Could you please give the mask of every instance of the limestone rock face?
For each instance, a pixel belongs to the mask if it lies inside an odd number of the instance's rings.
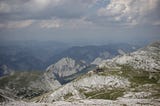
[[[110,67],[118,65],[116,64],[121,65],[126,65],[126,64],[131,66],[136,69],[141,69],[147,71],[154,72],[159,71],[160,73],[160,41],[156,41],[158,42],[155,42],[149,45],[144,48],[140,49],[139,50],[132,53],[126,54],[125,54],[122,56],[118,56],[114,58],[109,60],[101,61],[100,65],[98,66],[103,67]]]
[[[63,80],[63,78],[74,74],[81,71],[82,69],[86,68],[86,65],[84,63],[80,62],[76,62],[76,61],[72,59],[67,57],[68,58],[63,58],[56,63],[49,66],[46,70],[46,71],[43,76],[43,82],[45,82],[47,87],[50,88],[52,89],[50,90],[53,90],[59,88],[61,86],[61,82],[58,80]]]
[[[85,68],[86,68],[86,65],[82,62],[78,62],[70,58],[66,57],[67,58],[63,58],[56,63],[52,65],[50,65],[47,69],[47,70],[52,72],[53,73],[59,76],[60,77],[65,77],[76,73],[80,71]]]

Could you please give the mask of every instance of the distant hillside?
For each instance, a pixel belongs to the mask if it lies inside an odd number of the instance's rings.
[[[45,70],[46,68],[49,64],[46,64],[46,61],[48,61],[48,59],[54,55],[61,52],[67,48],[69,46],[63,43],[55,42],[43,42],[29,41],[27,42],[12,42],[8,44],[1,44],[0,47],[0,66],[2,65],[6,65],[12,69],[17,70],[24,70],[22,71],[29,70]]]
[[[64,57],[69,57],[79,61],[83,61],[87,63],[88,64],[89,64],[93,61],[98,57],[104,58],[105,59],[109,59],[121,54],[120,50],[121,51],[125,52],[123,53],[128,53],[136,50],[140,47],[138,46],[126,44],[107,44],[109,45],[93,46],[81,46],[83,47],[78,46],[72,47],[68,49],[57,55],[55,55],[49,59],[48,64],[50,64],[54,63]]]

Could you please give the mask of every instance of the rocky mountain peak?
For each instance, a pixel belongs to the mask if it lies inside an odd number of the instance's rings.
[[[63,70],[65,67],[66,66],[70,67],[68,68],[72,68],[76,65],[76,61],[72,59],[67,57],[68,58],[63,58],[57,62],[54,66],[56,69]]]
[[[51,65],[46,69],[49,70],[60,77],[63,77],[71,75],[80,71],[84,68],[86,67],[84,63],[75,61],[74,59],[68,57],[64,58],[63,58],[56,63],[52,65]]]

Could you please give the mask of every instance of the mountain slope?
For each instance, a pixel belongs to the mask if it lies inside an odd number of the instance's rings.
[[[0,85],[1,83],[0,90],[0,94],[2,94],[8,97],[16,100],[25,99],[30,99],[36,96],[38,96],[44,93],[49,91],[49,87],[45,85],[47,84],[41,79],[41,76],[44,74],[40,72],[35,72],[35,71],[33,72],[14,72],[13,74],[4,76],[2,77],[0,77]]]
[[[85,99],[95,95],[92,95],[92,93],[97,92],[101,93],[105,91],[106,89],[106,93],[113,92],[112,90],[113,86],[115,89],[121,89],[122,87],[122,92],[123,92],[123,88],[127,88],[125,87],[130,86],[130,84],[127,79],[121,78],[117,76],[105,76],[93,75],[89,77],[89,75],[83,78],[76,81],[76,80],[70,83],[69,83],[55,91],[46,97],[42,99],[44,100],[40,102],[43,102],[50,103],[54,101],[65,100],[70,100]],[[121,92],[121,90],[119,91],[116,92]],[[108,88],[108,92],[107,90]]]
[[[84,73],[80,71],[85,71],[86,65],[81,62],[78,62],[70,58],[63,58],[56,63],[49,66],[44,73],[42,72],[38,72],[34,71],[26,72],[18,71],[20,72],[15,71],[15,72],[11,74],[7,74],[10,70],[5,66],[2,67],[3,75],[6,74],[6,76],[4,76],[0,77],[0,84],[1,84],[0,88],[2,91],[2,92],[0,91],[0,94],[3,94],[4,92],[8,92],[7,94],[5,93],[5,95],[9,95],[6,97],[13,97],[13,99],[24,99],[29,100],[35,97],[45,93],[56,89],[60,87],[62,83],[63,84],[67,82],[64,81],[70,81],[76,78],[79,74]],[[3,95],[1,95],[3,99],[1,100],[5,99],[3,97]]]
[[[131,66],[136,69],[141,69],[147,71],[151,71],[156,72],[156,71],[160,72],[160,41],[156,41],[158,42],[155,42],[149,45],[144,48],[140,49],[139,50],[132,53],[126,54],[122,56],[117,56],[117,57],[110,60],[104,61],[101,62],[103,63],[99,66],[102,67],[107,67],[109,66],[110,67],[118,65],[116,64],[121,65],[126,65],[126,64]]]
[[[51,65],[48,67],[46,72],[45,73],[51,76],[51,75],[55,77],[61,84],[64,84],[71,81],[77,77],[81,75],[86,73],[87,72],[91,69],[95,67],[94,65],[89,66],[84,63],[82,62],[84,61],[77,61],[71,58],[65,57],[67,58],[63,58],[56,63]]]
[[[123,101],[124,99],[128,101],[132,101],[134,99],[139,101],[144,99],[149,101],[151,100],[155,100],[160,99],[159,90],[160,92],[160,79],[159,64],[160,60],[156,56],[160,57],[159,56],[160,51],[159,53],[160,43],[156,42],[144,48],[132,53],[128,54],[124,54],[123,56],[119,56],[110,60],[103,61],[99,66],[97,69],[90,71],[86,74],[65,85],[45,96],[46,97],[42,96],[40,97],[43,98],[40,102],[50,103],[61,100],[64,101],[75,101],[81,99],[106,99],[118,101],[118,100]],[[154,64],[154,67],[151,66]],[[145,61],[149,61],[149,63],[147,62]],[[143,104],[142,102],[141,105]]]
[[[60,77],[63,77],[71,75],[76,73],[80,71],[84,68],[86,67],[84,63],[80,62],[78,62],[72,59],[67,57],[68,58],[63,58],[56,63],[52,65],[51,65],[46,69],[48,70],[52,70],[52,72]]]

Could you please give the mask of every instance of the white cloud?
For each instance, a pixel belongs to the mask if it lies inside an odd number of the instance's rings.
[[[25,4],[25,8],[26,8],[33,12],[34,11],[39,11],[43,10],[49,6],[53,6],[52,7],[56,6],[61,2],[63,1],[61,0],[31,0]]]
[[[91,21],[87,21],[85,17],[78,19],[72,19],[68,21],[65,22],[65,26],[73,29],[84,28],[89,28],[94,27],[94,25]]]
[[[49,0],[32,0],[28,3],[31,7],[32,5],[32,9],[34,8],[37,9],[41,9],[39,10],[43,9],[50,4],[51,1]]]
[[[37,21],[37,25],[41,27],[40,28],[52,29],[63,28],[71,29],[86,28],[93,27],[94,25],[92,22],[88,21],[86,21],[84,17],[83,18],[77,19],[57,19],[43,20]]]
[[[148,23],[147,16],[149,14],[157,8],[159,0],[111,0],[109,4],[105,7],[99,9],[98,11],[98,15],[101,16],[105,16],[111,19],[112,19],[112,21],[122,22],[122,23],[130,25],[135,25],[139,24]]]
[[[14,13],[19,12],[35,12],[43,10],[50,6],[50,7],[54,7],[58,5],[63,1],[65,0],[15,0],[7,1],[3,0],[1,1],[0,2],[0,13],[8,12],[12,13],[16,12]]]
[[[35,21],[31,20],[24,20],[22,21],[11,21],[4,23],[0,23],[0,28],[14,29],[19,28],[24,28],[29,26]]]
[[[30,26],[30,22],[27,22],[24,20],[33,20],[38,23],[34,23],[35,26],[39,26],[42,28],[63,28],[61,27],[70,28],[76,28],[89,27],[97,25],[97,27],[102,27],[118,25],[132,25],[132,26],[146,23],[150,25],[159,25],[159,20],[160,22],[159,16],[151,17],[158,13],[153,10],[158,10],[157,8],[158,4],[160,4],[159,0],[111,0],[108,2],[109,0],[5,0],[1,0],[0,3],[0,13],[2,13],[1,17],[0,18],[0,27],[10,28],[14,28],[14,24],[15,24],[15,28],[19,28],[27,26]],[[23,20],[25,21],[12,21],[14,20]],[[87,18],[82,18],[85,17]]]
[[[59,28],[63,26],[63,25],[60,20],[56,19],[52,19],[50,20],[43,20],[39,22],[39,24],[41,28],[48,28],[46,29],[55,28]]]

